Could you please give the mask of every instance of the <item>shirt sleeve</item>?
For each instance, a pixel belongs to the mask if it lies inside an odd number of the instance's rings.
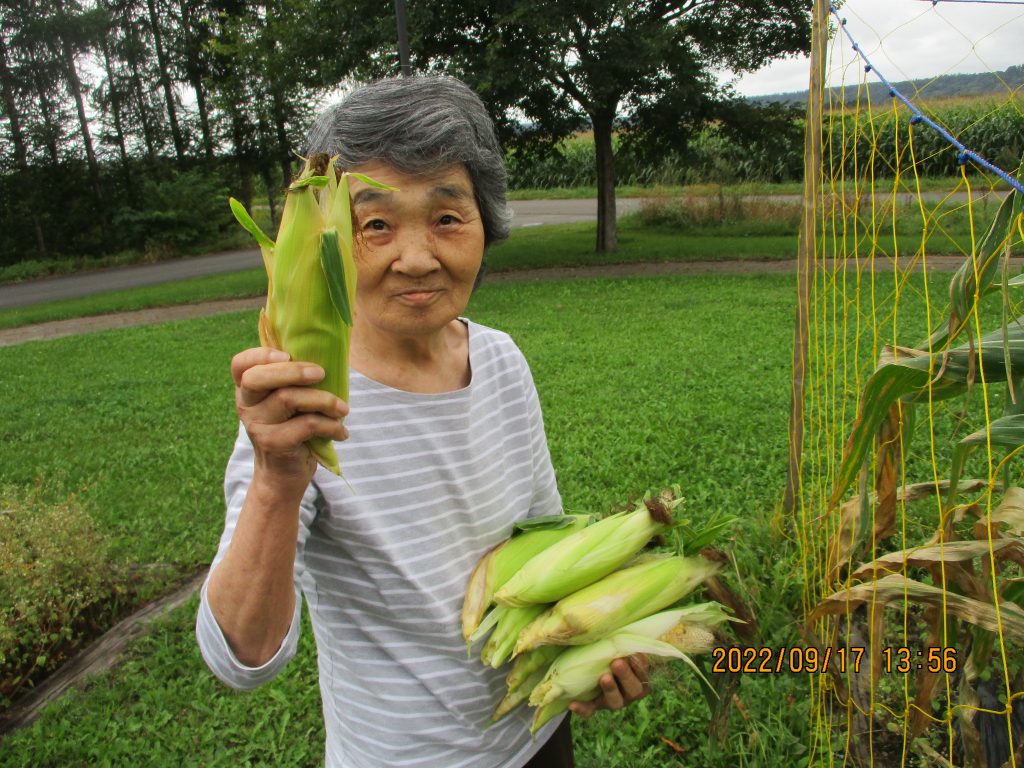
[[[224,557],[229,545],[253,475],[254,467],[254,451],[244,427],[240,426],[234,449],[226,467],[224,488],[226,505],[226,519],[218,550],[200,594],[200,602],[196,624],[197,641],[204,660],[215,676],[231,687],[244,690],[252,689],[274,678],[295,655],[298,643],[302,601],[301,581],[304,572],[303,551],[315,513],[316,486],[311,483],[300,503],[300,518],[298,540],[294,570],[295,608],[290,627],[279,649],[271,659],[259,667],[250,667],[239,661],[230,647],[210,607],[207,594],[210,576]]]
[[[562,513],[562,506],[545,432],[543,416],[538,393],[528,363],[523,356],[522,361],[524,391],[526,395],[526,407],[530,428],[533,465],[533,491],[529,513],[530,517],[558,514]]]

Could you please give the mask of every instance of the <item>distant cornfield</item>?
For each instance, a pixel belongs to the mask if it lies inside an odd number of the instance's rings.
[[[871,157],[870,169],[875,176],[892,177],[898,164],[905,164],[908,156],[907,129],[911,114],[902,104],[895,109],[890,101],[880,104],[862,104],[827,117],[825,146],[831,149],[831,168],[843,168],[847,174],[868,171],[863,159]],[[993,98],[950,100],[931,105],[925,114],[942,126],[961,142],[997,166],[1015,168],[1024,152],[1024,99],[1018,96],[1009,100],[1004,96],[998,101]],[[919,174],[927,176],[953,176],[959,174],[957,152],[935,131],[915,131],[913,151]]]
[[[696,134],[684,151],[667,153],[655,163],[619,150],[616,157],[617,184],[643,186],[712,183],[800,181],[803,167],[803,119],[796,119],[788,135],[759,136],[745,141],[729,137],[713,125]],[[910,116],[905,107],[888,102],[870,104],[864,103],[829,114],[823,127],[828,166],[847,175],[871,173],[874,177],[891,178],[906,160],[906,129]],[[932,105],[928,115],[952,134],[996,165],[1014,167],[1024,152],[1024,96],[1008,100],[982,97],[946,100]],[[596,186],[594,143],[588,135],[566,141],[557,152],[544,159],[509,157],[510,185],[512,189]],[[958,175],[957,153],[936,132],[915,132],[914,154],[919,174],[936,178]],[[863,165],[865,157],[871,157],[871,167]]]

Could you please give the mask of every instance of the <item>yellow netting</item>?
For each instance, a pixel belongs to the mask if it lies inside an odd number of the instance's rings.
[[[816,232],[809,272],[800,479],[796,520],[803,566],[807,647],[815,647],[829,671],[811,676],[811,765],[1024,767],[1024,461],[1024,285],[1017,286],[1024,233],[1019,195],[999,174],[972,161],[958,165],[958,150],[928,124],[930,120],[1017,180],[1024,146],[1024,111],[1020,91],[1004,80],[998,92],[976,97],[932,98],[928,88],[903,93],[920,115],[900,99],[876,91],[880,73],[892,83],[908,79],[885,53],[941,23],[955,27],[972,56],[979,56],[978,41],[994,32],[985,26],[971,29],[943,3],[914,3],[914,18],[879,18],[850,1],[832,19],[825,81],[848,92],[826,89],[822,106],[821,192],[814,201]],[[1006,16],[1024,34],[1023,5]],[[881,41],[855,50],[846,35]],[[959,60],[951,71],[987,68]]]

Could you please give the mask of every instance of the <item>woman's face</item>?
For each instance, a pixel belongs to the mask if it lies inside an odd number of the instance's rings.
[[[350,176],[356,240],[355,258],[358,270],[356,301],[357,324],[368,323],[380,332],[400,336],[421,336],[439,332],[466,309],[484,254],[484,229],[468,173],[460,164],[425,176],[403,174],[387,164],[374,162],[353,169],[378,182],[397,188],[394,192],[381,190]]]

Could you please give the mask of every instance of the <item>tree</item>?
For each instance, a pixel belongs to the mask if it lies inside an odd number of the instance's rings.
[[[180,11],[180,23],[176,43],[173,49],[174,56],[195,95],[205,158],[209,161],[214,158],[214,143],[210,112],[207,100],[207,91],[204,81],[211,73],[210,43],[213,36],[213,29],[208,4],[203,0],[178,0],[178,7]]]
[[[154,48],[159,70],[159,81],[164,94],[171,133],[177,159],[180,165],[184,160],[186,147],[184,138],[177,117],[178,106],[171,76],[169,58],[164,46],[161,15],[158,11],[156,0],[145,0]]]
[[[4,39],[5,31],[0,26],[0,96],[4,115],[8,118],[10,132],[15,154],[16,166],[21,173],[27,187],[33,227],[38,254],[42,258],[47,258],[47,248],[41,222],[35,206],[38,197],[28,160],[27,147],[21,125],[20,111],[16,98],[17,86],[14,75],[8,62],[7,46]]]
[[[530,0],[483,0],[454,4],[433,0],[414,4],[410,21],[411,46],[417,68],[446,70],[463,78],[478,90],[497,117],[506,139],[518,144],[532,137],[520,127],[519,115],[532,122],[534,135],[548,145],[588,123],[594,133],[598,190],[597,251],[616,249],[614,134],[638,148],[685,148],[688,137],[709,119],[728,120],[730,95],[717,86],[712,71],[724,67],[738,72],[754,69],[775,58],[808,50],[810,0],[747,1],[733,0],[556,0],[539,6]]]

